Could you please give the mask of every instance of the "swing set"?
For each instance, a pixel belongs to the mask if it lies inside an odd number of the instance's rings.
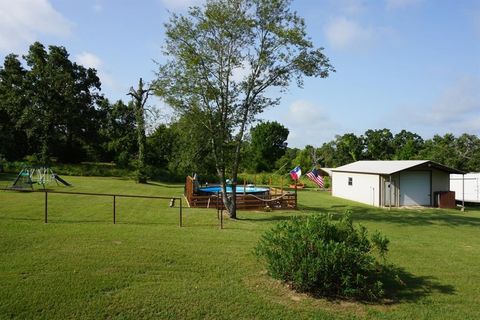
[[[60,183],[66,186],[71,186],[71,184],[66,181],[53,172],[49,167],[41,166],[33,166],[29,167],[24,167],[17,176],[13,182],[9,189],[13,190],[24,191],[34,190],[34,185],[36,184],[41,185],[45,190],[45,185],[55,182],[58,187],[59,183]]]

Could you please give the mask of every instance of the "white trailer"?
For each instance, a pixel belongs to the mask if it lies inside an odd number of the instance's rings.
[[[473,202],[480,203],[480,173],[469,173],[464,175],[458,174],[450,174],[450,190],[455,192],[455,197],[457,201]]]

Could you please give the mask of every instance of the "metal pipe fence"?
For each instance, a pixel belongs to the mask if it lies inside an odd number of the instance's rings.
[[[51,191],[47,190],[39,190],[34,192],[44,192],[44,222],[48,224],[48,207],[49,199],[48,195],[51,194],[77,195],[88,196],[97,196],[112,197],[113,224],[116,224],[117,213],[116,210],[116,198],[134,198],[153,199],[157,199],[170,200],[171,206],[174,206],[174,202],[178,200],[179,202],[179,226],[182,227],[183,225],[183,203],[181,197],[152,196],[142,195],[113,194],[109,193],[102,193],[80,192]]]

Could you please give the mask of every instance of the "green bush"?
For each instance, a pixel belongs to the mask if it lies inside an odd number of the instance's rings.
[[[369,240],[366,228],[362,226],[355,227],[348,211],[340,220],[334,221],[331,215],[326,216],[317,214],[306,217],[295,217],[290,220],[282,222],[263,235],[255,250],[257,255],[266,261],[269,274],[273,277],[287,282],[297,291],[310,293],[316,296],[332,296],[374,300],[381,298],[384,294],[379,272],[381,269],[374,254],[374,248],[384,257],[387,251],[388,239],[377,233],[373,237],[375,241]],[[375,248],[378,243],[380,248]]]

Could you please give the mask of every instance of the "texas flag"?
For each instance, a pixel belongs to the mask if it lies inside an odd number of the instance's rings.
[[[290,176],[291,176],[293,180],[298,180],[300,178],[302,171],[301,173],[301,169],[300,166],[295,167],[291,172],[290,170]]]

